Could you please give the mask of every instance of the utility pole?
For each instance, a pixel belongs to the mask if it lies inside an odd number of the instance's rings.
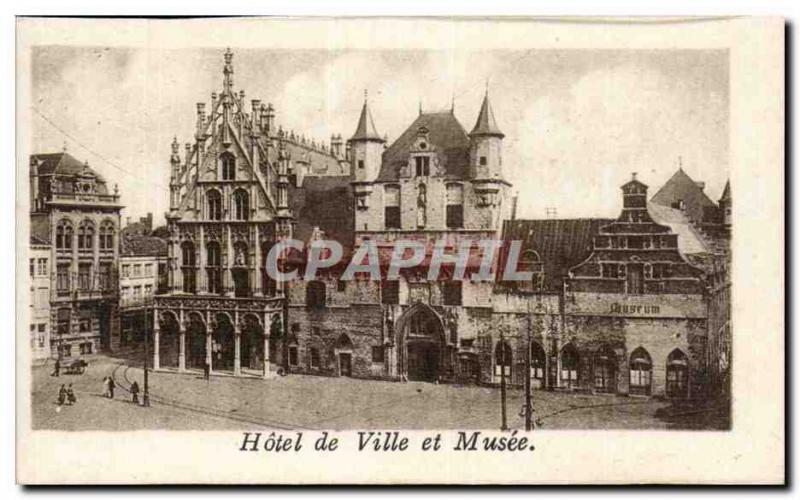
[[[144,387],[143,394],[143,406],[149,407],[148,369],[149,346],[148,317],[148,308],[146,303],[144,309],[144,323],[145,321],[144,330],[145,341],[144,358],[144,374],[143,383]]]
[[[506,346],[504,339],[504,333],[501,329],[500,342],[501,377],[501,430],[504,431],[508,430],[507,423],[506,394],[506,382],[505,371],[507,359]]]
[[[526,372],[524,388],[525,386],[525,406],[524,410],[525,416],[525,431],[532,431],[532,411],[531,388],[531,335],[532,323],[530,307],[530,298],[528,301],[527,327],[526,348]]]

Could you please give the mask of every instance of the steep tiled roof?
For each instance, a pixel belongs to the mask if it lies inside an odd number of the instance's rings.
[[[678,249],[685,255],[708,253],[709,249],[704,241],[702,237],[690,222],[684,212],[680,210],[662,206],[652,203],[648,203],[648,212],[656,223],[670,227],[673,233],[678,234]]]
[[[713,211],[717,208],[716,204],[708,198],[701,187],[692,179],[681,168],[665,183],[651,199],[650,201],[655,204],[672,208],[674,204],[683,201],[686,213],[689,218],[695,221],[702,221],[713,215]]]
[[[96,177],[96,184],[97,192],[101,194],[107,194],[106,182],[104,178],[85,163],[81,162],[66,152],[60,153],[38,154],[31,155],[32,160],[39,161],[38,174],[41,176],[53,174],[66,176],[83,175],[90,175]]]
[[[121,246],[120,251],[122,256],[167,256],[167,241],[161,238],[153,236],[130,236],[121,238]]]
[[[303,241],[309,241],[315,226],[325,233],[325,239],[333,239],[342,244],[345,249],[352,248],[354,231],[353,224],[353,208],[354,204],[351,193],[349,176],[308,176],[303,179],[302,187],[298,188],[290,183],[288,195],[290,208],[297,222],[294,231],[294,238]]]
[[[419,114],[417,118],[383,154],[381,170],[378,177],[378,182],[396,181],[399,176],[399,170],[407,164],[410,152],[416,140],[419,129],[423,126],[428,129],[430,146],[437,153],[440,163],[445,167],[445,175],[460,179],[465,178],[468,172],[470,141],[466,132],[453,113],[449,112]]]
[[[561,278],[567,274],[569,269],[586,259],[592,252],[594,235],[598,234],[601,227],[614,221],[612,219],[545,219],[541,220],[513,220],[505,221],[503,227],[503,239],[507,241],[522,240],[522,254],[527,251],[532,250],[538,254],[542,262],[545,275],[545,289],[551,291],[558,291],[561,286]]]

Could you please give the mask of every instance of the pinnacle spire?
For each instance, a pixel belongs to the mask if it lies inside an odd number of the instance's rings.
[[[489,101],[488,88],[488,79],[487,82],[487,87],[479,114],[475,125],[469,136],[495,136],[501,138],[505,136],[499,129],[496,123],[492,109]]]
[[[723,201],[727,201],[731,200],[731,193],[730,182],[729,179],[726,183],[719,201],[721,202]]]
[[[376,128],[370,111],[368,105],[368,94],[365,88],[364,95],[364,102],[357,127],[357,128],[354,134],[350,139],[352,141],[357,140],[376,141],[383,142],[384,139],[379,135]]]

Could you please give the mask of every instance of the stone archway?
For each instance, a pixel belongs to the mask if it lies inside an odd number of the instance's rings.
[[[212,369],[216,371],[234,371],[235,349],[235,331],[234,326],[227,314],[217,314],[216,323],[212,330]]]
[[[158,345],[159,351],[159,366],[165,368],[178,368],[180,364],[180,327],[176,315],[170,311],[164,311],[160,313],[159,330],[159,341]]]
[[[434,382],[438,381],[443,374],[451,369],[449,359],[446,355],[445,329],[441,319],[428,305],[417,303],[406,311],[397,321],[395,327],[398,337],[401,376],[406,377],[410,380]]]
[[[186,367],[192,369],[204,369],[207,358],[206,359],[207,336],[205,323],[199,313],[190,313],[188,319],[188,324],[186,328]]]
[[[240,343],[240,361],[242,369],[263,371],[264,355],[264,331],[260,322],[256,316],[252,314],[246,314],[242,320]]]

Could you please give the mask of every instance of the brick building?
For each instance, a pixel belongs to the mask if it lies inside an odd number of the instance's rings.
[[[31,234],[36,241],[49,246],[50,307],[51,343],[52,355],[66,357],[112,348],[111,340],[117,336],[114,332],[119,326],[117,307],[118,296],[117,273],[119,258],[119,216],[121,207],[117,190],[110,194],[105,180],[86,164],[80,162],[66,152],[54,154],[37,154],[30,157]]]

